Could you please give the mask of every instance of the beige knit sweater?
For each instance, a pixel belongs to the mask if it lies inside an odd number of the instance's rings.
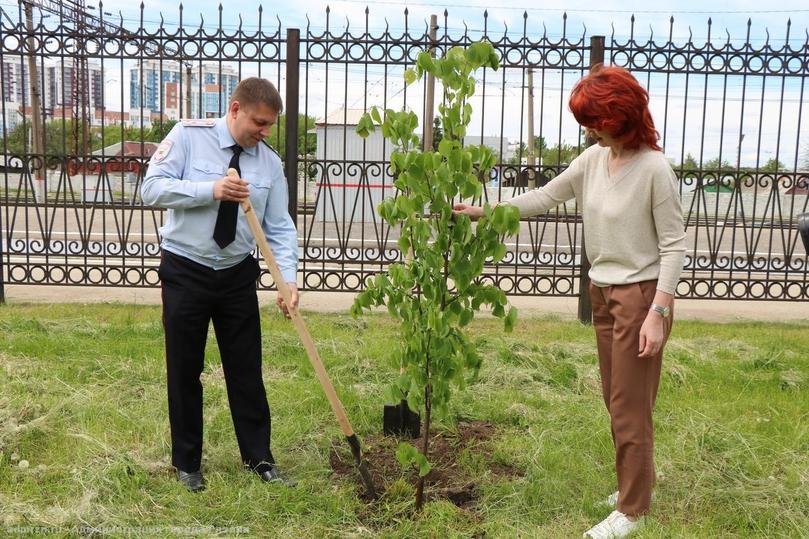
[[[527,192],[505,202],[518,208],[523,218],[543,213],[574,197],[582,214],[587,255],[591,265],[589,276],[596,286],[618,285],[658,279],[657,289],[670,294],[674,294],[683,265],[685,254],[685,234],[676,176],[662,153],[648,149],[639,152],[612,178],[608,172],[609,148],[593,145],[576,158],[565,171],[541,188]]]

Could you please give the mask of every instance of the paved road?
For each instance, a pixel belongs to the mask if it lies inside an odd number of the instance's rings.
[[[700,320],[724,322],[747,320],[778,322],[809,322],[809,302],[772,302],[703,300],[678,299],[675,306],[678,319]],[[74,287],[27,285],[6,285],[5,290],[7,304],[34,303],[75,303],[79,304],[109,302],[141,304],[160,304],[160,289],[109,287]],[[576,319],[577,300],[573,298],[533,297],[511,297],[510,301],[519,309],[522,317],[556,315],[563,319]],[[303,292],[302,297],[302,308],[304,312],[347,312],[354,298],[354,293],[328,292]],[[275,297],[275,292],[261,291],[259,295],[262,306],[271,304]]]
[[[81,265],[88,264],[80,240],[85,233],[97,243],[91,262],[100,254],[107,254],[112,265],[154,267],[158,258],[152,253],[140,258],[147,245],[155,246],[157,229],[163,217],[161,212],[148,209],[134,211],[85,208],[58,208],[40,212],[30,208],[0,208],[4,216],[3,228],[14,228],[11,261],[24,264],[44,261],[44,256],[28,254],[43,248],[29,242],[42,237],[42,230],[50,230],[57,241],[49,254],[63,264],[75,260]],[[710,259],[711,252],[723,256],[748,252],[760,254],[767,262],[748,267],[746,257],[734,259],[734,278],[764,279],[760,270],[769,269],[780,275],[785,270],[776,266],[784,260],[784,252],[791,252],[794,245],[794,231],[729,228],[720,227],[689,228],[689,256]],[[398,231],[379,228],[370,223],[314,222],[311,214],[299,217],[299,241],[313,249],[394,247]],[[753,319],[760,320],[792,320],[809,319],[809,302],[757,302],[680,299],[677,308],[680,317],[713,320]],[[144,303],[159,303],[159,292],[150,289],[37,286],[33,285],[6,285],[6,296],[10,302],[29,301],[114,301]],[[508,238],[510,249],[524,252],[531,247],[531,240],[541,242],[541,253],[551,257],[555,244],[561,252],[570,252],[569,244],[578,242],[576,224],[550,223],[522,223],[520,238]],[[517,297],[512,300],[526,314],[552,313],[575,319],[576,300],[571,298],[541,298]],[[326,311],[346,311],[354,295],[348,293],[306,292],[303,309]],[[703,270],[685,270],[684,275],[710,275],[718,279],[729,277],[726,270]],[[801,271],[789,272],[787,282],[802,284],[805,277]],[[535,268],[527,261],[521,261],[520,274],[531,274]],[[322,256],[318,262],[307,261],[307,267],[321,268]],[[120,253],[122,240],[127,247],[126,263]],[[342,266],[334,261],[326,261],[324,265],[338,269]],[[801,258],[804,254],[799,246],[794,254]],[[562,273],[570,261],[557,267]],[[357,256],[367,256],[361,249]]]

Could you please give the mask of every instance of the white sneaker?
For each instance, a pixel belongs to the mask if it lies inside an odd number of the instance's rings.
[[[630,520],[626,515],[616,510],[611,513],[608,517],[584,533],[583,537],[588,537],[592,539],[616,539],[623,538],[628,536],[642,527],[644,523],[643,516],[634,521]]]

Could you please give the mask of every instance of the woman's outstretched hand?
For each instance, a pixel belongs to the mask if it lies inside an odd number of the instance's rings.
[[[470,205],[463,203],[458,203],[453,206],[453,214],[464,214],[469,216],[472,220],[476,220],[484,215],[483,207]]]

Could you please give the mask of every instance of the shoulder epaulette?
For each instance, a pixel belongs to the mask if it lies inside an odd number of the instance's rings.
[[[277,150],[270,145],[266,140],[267,139],[262,139],[262,141],[266,147],[267,147],[280,158],[281,157]]]
[[[214,127],[216,123],[216,118],[210,118],[208,119],[185,119],[181,121],[182,125],[186,127]]]

